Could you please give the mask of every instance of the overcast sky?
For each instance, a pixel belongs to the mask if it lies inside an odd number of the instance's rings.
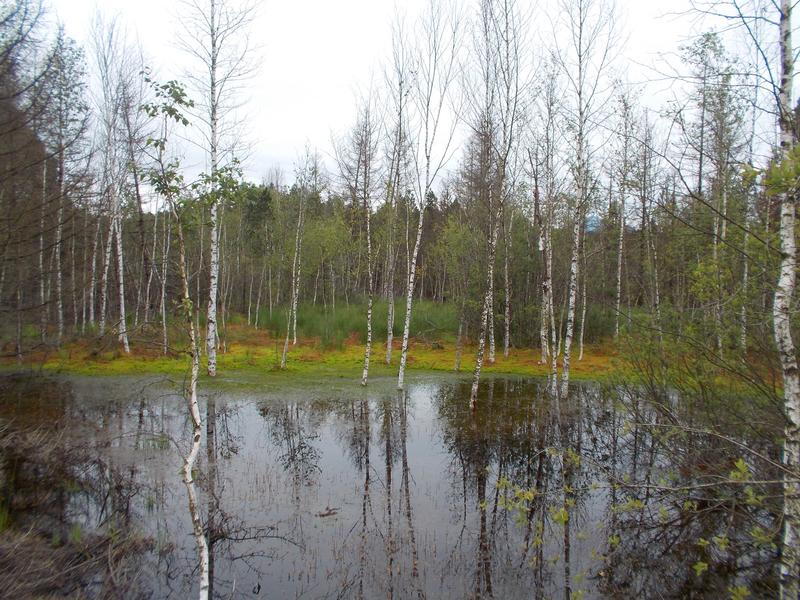
[[[275,164],[280,164],[290,180],[294,162],[306,144],[316,147],[324,154],[331,155],[331,135],[345,130],[353,119],[356,94],[381,78],[381,64],[388,55],[393,16],[397,10],[413,18],[424,0],[267,0],[260,2],[257,17],[251,28],[252,39],[257,43],[258,68],[249,84],[246,111],[248,115],[247,135],[253,151],[245,166],[248,178],[258,180]],[[138,39],[159,79],[180,78],[182,65],[186,63],[186,54],[177,48],[175,41],[181,5],[180,0],[49,0],[55,13],[72,37],[85,44],[94,14],[99,10],[108,17],[116,15],[125,26],[129,35]],[[619,21],[626,43],[616,63],[616,68],[634,83],[658,77],[648,66],[658,63],[659,55],[676,51],[695,31],[690,19],[675,15],[688,8],[688,0],[617,0]],[[532,25],[535,37],[551,43],[547,13],[555,13],[556,0],[540,0],[532,4]],[[669,95],[670,83],[650,81],[647,101],[652,104]],[[460,4],[465,12],[474,10],[474,1],[463,0]]]

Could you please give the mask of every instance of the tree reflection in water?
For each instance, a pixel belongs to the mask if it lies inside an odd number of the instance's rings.
[[[744,425],[720,410],[626,387],[574,386],[569,399],[551,399],[545,382],[505,378],[482,381],[476,411],[469,408],[469,380],[425,379],[398,393],[392,384],[296,389],[278,395],[220,393],[205,399],[206,425],[195,473],[199,511],[208,546],[211,595],[220,598],[260,595],[273,598],[579,598],[772,596],[776,589],[776,549],[781,500],[775,443],[759,431],[772,415],[767,408]],[[4,548],[19,541],[18,532],[33,527],[42,543],[28,552],[46,552],[74,567],[71,579],[34,588],[37,594],[81,590],[87,597],[182,598],[196,591],[196,556],[179,472],[181,457],[172,441],[186,439],[192,428],[177,397],[162,385],[76,381],[52,383],[46,390],[6,392],[0,405],[3,496],[0,501],[10,523],[0,538]],[[3,589],[29,590],[17,564],[3,564]],[[90,546],[114,557],[105,563],[84,553],[80,569],[68,560]],[[74,539],[79,524],[86,547]]]

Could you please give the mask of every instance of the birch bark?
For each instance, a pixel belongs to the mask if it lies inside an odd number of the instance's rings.
[[[781,598],[798,598],[798,578],[800,567],[800,486],[797,481],[796,474],[800,465],[800,378],[791,326],[792,300],[796,285],[797,255],[795,233],[796,211],[796,199],[785,193],[780,196],[780,223],[779,228],[781,261],[778,280],[773,303],[773,319],[774,333],[782,368],[786,422],[784,436],[783,464],[787,470],[787,478],[784,483],[784,491],[781,579]],[[781,62],[779,96],[780,152],[785,159],[796,140],[792,94],[794,75],[794,52],[792,42],[792,1],[781,0],[780,7],[779,38]]]

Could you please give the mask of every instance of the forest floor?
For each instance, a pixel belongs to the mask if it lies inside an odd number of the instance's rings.
[[[314,377],[357,378],[361,375],[364,359],[364,345],[355,334],[336,347],[326,348],[316,338],[298,339],[297,345],[289,344],[286,370],[279,369],[284,340],[251,328],[237,327],[227,331],[225,343],[218,353],[218,376],[223,379],[243,377],[247,381],[275,378],[309,376]],[[25,357],[24,364],[51,372],[81,375],[142,375],[151,374],[182,375],[188,371],[189,355],[174,348],[166,357],[156,335],[131,337],[131,354],[126,355],[113,338],[83,338],[70,341],[59,349],[43,348]],[[571,371],[573,378],[599,380],[627,372],[626,365],[610,345],[586,345],[583,360],[578,360],[578,348],[574,347]],[[439,371],[454,372],[456,345],[453,341],[411,339],[407,367],[409,373]],[[507,358],[502,355],[502,347],[498,347],[494,364],[484,361],[483,374],[546,376],[550,367],[539,363],[540,351],[535,348],[512,348]],[[394,339],[391,366],[385,363],[386,346],[384,341],[373,344],[369,374],[374,377],[396,376],[400,358],[400,339]],[[475,363],[476,346],[468,345],[463,349],[460,373],[471,374]],[[0,364],[7,369],[18,364],[13,358],[4,358]]]

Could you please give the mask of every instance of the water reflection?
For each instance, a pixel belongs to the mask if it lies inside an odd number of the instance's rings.
[[[275,394],[217,392],[205,398],[206,425],[193,475],[200,526],[208,549],[209,597],[332,598],[437,598],[724,597],[747,592],[753,597],[774,595],[780,487],[760,482],[775,480],[773,444],[745,429],[732,442],[702,433],[703,413],[667,397],[666,405],[646,401],[638,391],[577,385],[567,400],[551,399],[543,381],[488,378],[481,387],[476,411],[469,410],[469,381],[431,378],[395,392],[391,382],[333,390],[304,387]],[[29,590],[14,565],[0,564],[0,584],[15,585],[24,595],[81,591],[92,597],[182,598],[197,591],[197,554],[180,471],[193,428],[180,399],[165,382],[74,380],[34,384],[5,381],[0,411],[0,446],[3,490],[0,505],[10,522],[0,543],[14,544],[13,532],[34,528],[47,555],[78,554],[88,563],[60,583]],[[86,549],[93,544],[112,557],[104,564]]]

